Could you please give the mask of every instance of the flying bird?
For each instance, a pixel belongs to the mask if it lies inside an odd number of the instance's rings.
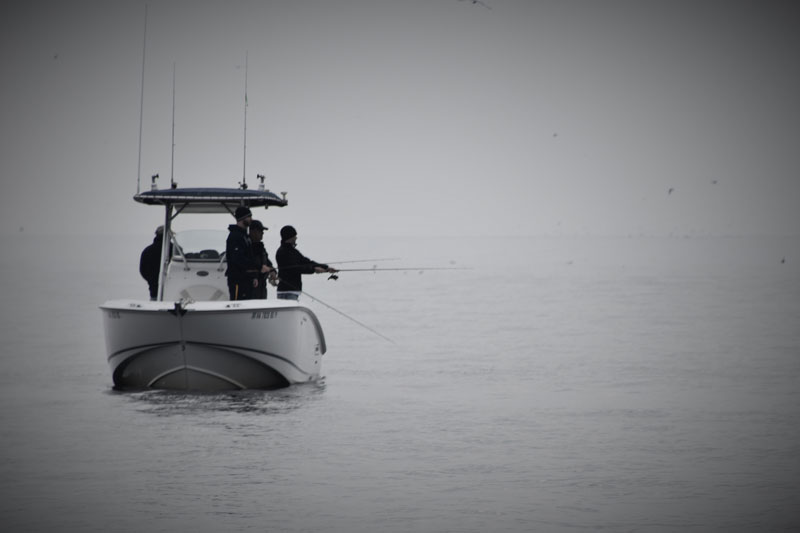
[[[668,190],[668,195],[671,195],[674,190],[674,188],[670,187]]]
[[[491,7],[487,4],[484,2],[480,0],[458,0],[461,1],[468,1],[472,3],[474,5],[480,5],[488,9],[491,9]]]

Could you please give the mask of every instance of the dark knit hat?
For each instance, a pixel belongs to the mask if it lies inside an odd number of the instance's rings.
[[[293,226],[288,225],[281,228],[280,233],[282,241],[285,241],[297,235],[297,232]]]
[[[237,222],[252,216],[250,209],[244,206],[240,206],[236,208],[235,215]]]

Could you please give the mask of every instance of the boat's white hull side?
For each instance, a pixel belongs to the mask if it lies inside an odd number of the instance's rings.
[[[308,308],[293,301],[267,300],[173,303],[126,300],[114,300],[101,305],[108,358],[115,386],[119,388],[149,388],[203,390],[217,390],[250,388],[267,389],[316,380],[320,375],[322,355],[326,352],[324,336],[316,315]]]

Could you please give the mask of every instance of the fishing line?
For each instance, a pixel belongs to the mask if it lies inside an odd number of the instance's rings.
[[[294,290],[318,302],[324,306],[374,334],[393,344],[397,344],[394,340],[372,328],[307,292],[298,289],[291,284],[280,278],[277,278],[276,282],[282,282]],[[472,270],[471,268],[465,267],[425,267],[421,268],[377,268],[355,269],[336,269],[336,273],[332,274],[329,278],[335,280],[339,278],[334,274],[340,272],[364,272],[387,271],[414,271],[437,270]],[[306,265],[294,265],[289,267],[282,267],[285,269],[297,268]],[[374,260],[355,260],[350,262],[369,261],[376,261]],[[272,280],[273,286],[276,284]]]
[[[302,290],[298,292],[300,292],[305,295],[320,303],[326,307],[346,318],[366,329],[376,335],[380,337],[393,344],[397,344],[394,340],[379,332],[363,323],[339,310],[328,304],[316,297]]]
[[[394,340],[386,336],[356,319],[339,310],[307,292],[298,289],[291,284],[279,278],[278,281],[281,281],[298,292],[311,298],[326,307],[360,326],[365,329],[393,344],[397,344]]]

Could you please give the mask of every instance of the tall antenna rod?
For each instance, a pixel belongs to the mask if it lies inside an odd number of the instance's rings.
[[[144,84],[146,46],[147,24],[147,4],[145,4],[145,10],[144,33],[143,42],[142,67],[140,101],[140,113],[139,136],[138,158],[137,175],[137,196],[140,191],[141,161],[142,145],[143,104]]]
[[[175,141],[175,88],[176,66],[175,61],[173,64],[173,77],[172,100],[172,143],[171,166],[171,185],[174,189],[175,186],[174,177],[174,163]]]
[[[247,138],[247,111],[248,103],[247,92],[248,70],[248,54],[246,51],[245,72],[245,79],[244,102],[244,138],[243,171],[242,188],[246,188],[246,160]]]

